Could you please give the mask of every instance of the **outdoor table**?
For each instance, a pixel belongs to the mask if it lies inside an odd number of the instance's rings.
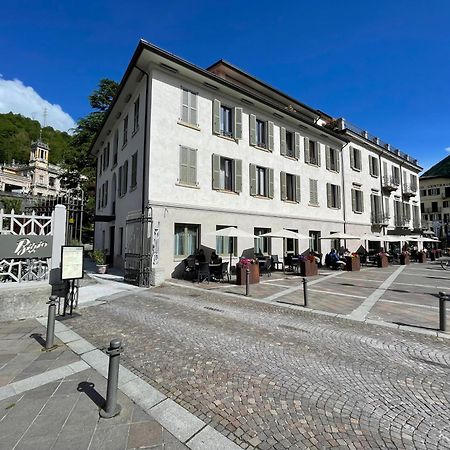
[[[359,271],[360,269],[360,260],[358,256],[346,256],[345,259],[346,264],[345,266],[345,270],[350,271]]]
[[[217,276],[218,274],[220,279],[222,263],[209,263],[209,267],[210,273],[213,276]]]

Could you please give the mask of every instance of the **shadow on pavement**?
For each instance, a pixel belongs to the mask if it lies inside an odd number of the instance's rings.
[[[30,337],[35,339],[41,346],[45,348],[45,341],[42,337],[42,334],[40,333],[34,333],[30,335]]]
[[[106,401],[102,395],[97,392],[94,388],[94,383],[90,382],[82,382],[78,384],[77,390],[80,392],[84,392],[99,408],[103,407]]]

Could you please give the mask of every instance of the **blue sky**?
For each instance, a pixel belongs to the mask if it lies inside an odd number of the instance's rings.
[[[0,109],[22,107],[17,99],[11,100],[13,87],[29,108],[40,109],[27,97],[31,89],[37,97],[48,102],[49,118],[64,127],[72,121],[63,112],[75,120],[89,112],[88,96],[102,76],[120,80],[139,39],[143,38],[202,67],[223,58],[307,104],[335,116],[341,116],[417,158],[425,169],[447,155],[450,142],[450,2],[446,0],[411,1],[294,1],[276,2],[264,0],[256,1],[198,2],[174,1],[157,2],[143,1],[38,1],[2,1],[2,30],[0,34]],[[38,120],[43,114],[37,110],[34,114]],[[64,111],[53,111],[58,104]]]

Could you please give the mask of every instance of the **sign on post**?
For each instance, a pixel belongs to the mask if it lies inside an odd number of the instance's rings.
[[[0,258],[5,259],[12,258],[16,259],[39,258],[50,258],[52,255],[52,246],[53,236],[49,235],[1,235]]]
[[[83,278],[83,254],[84,246],[61,246],[61,280],[70,280],[79,279]]]

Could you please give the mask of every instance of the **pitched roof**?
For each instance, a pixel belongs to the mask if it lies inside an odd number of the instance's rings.
[[[424,173],[421,177],[422,178],[432,178],[441,177],[450,178],[450,155],[448,155],[448,156],[433,166]]]

